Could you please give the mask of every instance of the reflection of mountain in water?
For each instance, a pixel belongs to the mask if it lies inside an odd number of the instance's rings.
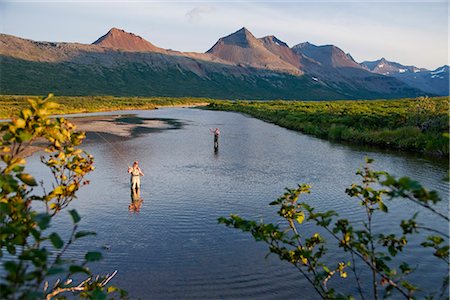
[[[83,118],[74,119],[73,121],[77,124],[77,129],[81,131],[85,131],[87,136],[87,141],[106,142],[120,141],[125,139],[137,137],[143,134],[161,132],[166,130],[181,129],[184,125],[180,120],[164,118],[143,118],[132,115],[123,115],[119,116],[111,116]]]

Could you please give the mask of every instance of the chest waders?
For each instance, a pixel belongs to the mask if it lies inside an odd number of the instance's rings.
[[[140,173],[138,169],[134,168],[133,169],[131,173],[131,187],[133,190],[136,189],[140,189],[140,177],[139,173]]]
[[[218,134],[214,134],[214,148],[217,152],[219,145],[219,136]]]

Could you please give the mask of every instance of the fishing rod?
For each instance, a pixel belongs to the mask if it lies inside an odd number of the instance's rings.
[[[122,155],[117,149],[114,145],[98,132],[97,131],[93,132],[96,134],[107,143],[111,146],[119,157],[123,159],[124,158]]]
[[[107,140],[104,136],[99,133],[100,132],[95,131],[94,133],[96,134],[103,140],[111,146],[111,147],[118,156],[122,159],[127,159],[127,158],[123,156],[111,142]],[[131,166],[127,165],[128,168],[131,168],[129,167]]]

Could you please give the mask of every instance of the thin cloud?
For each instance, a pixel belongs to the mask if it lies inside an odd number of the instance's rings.
[[[202,14],[205,14],[210,13],[214,11],[214,7],[212,7],[208,5],[202,5],[204,6],[199,6],[194,8],[185,14],[190,22],[197,22],[201,20]]]

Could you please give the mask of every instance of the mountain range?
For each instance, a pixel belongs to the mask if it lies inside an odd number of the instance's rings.
[[[233,99],[296,99],[313,100],[336,99],[366,99],[448,95],[449,66],[444,66],[433,71],[388,61],[383,58],[377,61],[357,63],[350,54],[333,45],[317,46],[307,42],[290,47],[275,36],[257,38],[245,28],[221,38],[205,53],[183,52],[160,48],[139,36],[114,28],[91,44],[48,42],[39,42],[0,33],[0,94],[43,94],[51,92],[61,95],[169,96],[185,96]]]
[[[415,66],[405,66],[398,63],[389,61],[382,57],[380,60],[374,61],[365,61],[361,63],[363,67],[372,72],[396,78],[411,86],[418,88],[427,93],[439,95],[449,95],[449,66],[447,65],[442,66],[434,70],[428,70],[424,68],[419,68]]]

